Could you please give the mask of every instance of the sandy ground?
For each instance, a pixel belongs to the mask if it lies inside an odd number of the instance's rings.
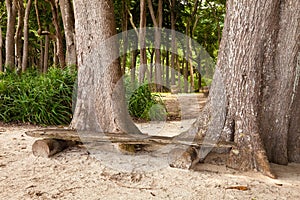
[[[111,169],[92,156],[88,154],[86,149],[78,147],[66,150],[50,158],[33,157],[31,150],[31,146],[36,139],[25,135],[25,131],[38,128],[31,126],[1,126],[0,131],[0,200],[37,199],[81,199],[85,200],[94,199],[207,199],[247,199],[251,200],[258,199],[300,199],[300,164],[291,163],[287,166],[271,165],[279,179],[271,179],[254,172],[243,173],[228,169],[223,165],[219,165],[203,164],[199,166],[199,171],[192,171],[177,169],[166,167],[156,171],[140,172],[121,172],[116,169]],[[188,124],[172,124],[166,123],[165,128],[175,127],[177,129],[182,130],[188,126]],[[245,186],[245,190],[238,190],[234,186]],[[141,127],[147,128],[147,124],[140,124]]]

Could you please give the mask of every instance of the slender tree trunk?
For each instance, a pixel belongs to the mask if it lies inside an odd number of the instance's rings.
[[[71,126],[78,130],[87,130],[103,132],[141,133],[130,119],[126,106],[122,76],[119,60],[119,52],[117,38],[112,36],[116,35],[116,31],[113,4],[112,0],[105,0],[101,1],[95,0],[88,1],[74,0],[75,27],[76,33],[76,45],[79,69],[78,74],[78,91],[75,111]],[[90,12],[95,10],[98,12]]]
[[[56,41],[57,45],[57,53],[56,53],[59,59],[60,67],[63,68],[66,66],[65,58],[64,54],[63,43],[63,39],[60,28],[58,18],[57,6],[55,2],[55,0],[46,0],[50,3],[51,7],[52,14],[53,20],[53,24],[55,28]]]
[[[161,78],[162,84],[164,84],[166,79],[164,78],[166,78],[166,74],[165,61],[166,58],[163,53],[164,53],[164,49],[162,49],[161,53],[160,51],[161,60],[160,58],[161,66],[161,74],[162,74]],[[163,87],[162,90],[163,92]]]
[[[193,84],[192,79],[193,81],[193,76],[192,69],[191,71],[192,66],[190,66],[191,49],[190,48],[190,37],[191,37],[190,32],[190,19],[191,21],[190,17],[187,22],[186,31],[186,35],[189,36],[189,37],[186,38],[186,55],[187,53],[186,60],[186,64],[184,74],[185,81],[184,82],[184,92],[187,93],[188,93],[189,84],[188,80],[189,74],[188,76],[188,72],[190,72],[190,87],[191,85],[190,89],[194,88],[193,87]]]
[[[183,60],[182,66],[184,81],[184,91],[182,92],[187,93],[188,93],[188,77],[189,65],[189,61],[187,60]],[[186,53],[188,53],[187,51]]]
[[[160,47],[161,45],[161,38],[162,18],[162,11],[163,13],[162,6],[162,0],[158,0],[158,4],[157,19],[156,18],[152,4],[152,0],[148,0],[148,5],[151,16],[155,29],[155,39],[154,43],[155,49],[155,76],[156,90],[157,92],[161,92],[162,90],[162,78],[161,59]]]
[[[167,49],[166,54],[166,66],[165,64],[166,68],[166,87],[169,88],[170,88],[170,73],[169,70],[170,72],[170,68],[169,64],[170,66],[169,59],[169,49]]]
[[[24,8],[24,1],[22,0],[17,0],[18,19],[17,27],[14,39],[15,39],[15,54],[16,58],[15,60],[15,64],[19,72],[20,69],[21,71],[22,65],[22,32],[24,25],[24,13],[25,15]]]
[[[50,39],[48,34],[46,35],[45,36],[45,45],[44,50],[43,65],[43,73],[46,73],[48,70],[48,65],[49,53]]]
[[[15,29],[16,17],[17,11],[16,7],[17,1],[15,0],[6,0],[7,18],[7,28],[5,44],[6,55],[5,58],[6,58],[5,62],[5,66],[12,70],[15,66],[15,44],[14,39]]]
[[[190,56],[188,58],[189,67],[190,75],[190,91],[191,93],[194,92],[194,68],[193,63],[191,58],[192,56],[192,51],[191,53],[192,49],[192,40],[189,36],[188,47],[188,53]]]
[[[140,27],[139,34],[140,52],[140,59],[139,78],[139,84],[142,84],[144,81],[145,77],[145,73],[147,69],[147,57],[145,44],[146,30],[145,31],[146,23],[146,0],[140,0]]]
[[[136,62],[138,53],[137,48],[133,50],[132,49],[131,56],[131,68],[130,72],[131,80],[132,89],[135,89],[136,87]]]
[[[153,68],[154,64],[154,56],[155,50],[152,50],[150,53],[150,79],[149,79],[152,83],[153,79],[153,70],[154,66]]]
[[[2,72],[4,71],[3,68],[2,52],[3,43],[2,34],[2,30],[0,25],[0,72]]]
[[[43,39],[42,38],[38,39],[40,40],[40,53],[39,66],[40,72],[44,72],[44,54]]]
[[[122,0],[122,19],[123,17],[122,24],[122,36],[123,44],[122,49],[123,47],[123,52],[121,64],[122,73],[125,74],[126,69],[127,53],[126,54],[128,47],[128,36],[127,32],[128,26],[128,15],[126,7],[127,7],[126,2],[126,0]]]
[[[193,92],[194,90],[194,69],[192,61],[192,41],[194,28],[192,27],[196,27],[196,25],[198,21],[196,17],[196,14],[198,10],[199,0],[195,0],[194,5],[191,16],[189,18],[187,22],[186,33],[189,37],[187,39],[187,44],[186,42],[187,50],[187,69],[190,73],[190,92]]]
[[[54,41],[50,43],[54,44],[53,45],[53,64],[56,68],[57,65],[58,67],[59,61],[58,57],[56,53],[57,53],[57,45],[55,41]]]
[[[75,22],[73,9],[71,0],[59,0],[59,4],[63,22],[64,28],[65,37],[66,43],[66,56],[65,60],[67,65],[77,65],[76,51],[75,38]]]
[[[25,12],[24,25],[24,31],[23,29],[24,35],[23,53],[22,62],[22,72],[25,72],[26,68],[27,70],[28,62],[28,47],[29,35],[28,37],[29,31],[29,18],[30,10],[32,2],[32,0],[28,0]]]
[[[176,55],[176,59],[177,71],[177,77],[179,93],[181,93],[182,89],[181,91],[181,79],[182,75],[180,71],[181,65],[180,67],[179,57],[180,56]],[[182,67],[183,70],[185,68],[183,67]],[[182,62],[184,63],[184,61]],[[182,65],[184,66],[184,64]]]
[[[175,17],[175,8],[176,0],[172,0],[170,5],[171,15],[171,35],[172,33],[171,39],[172,37],[171,46],[172,50],[171,57],[171,85],[175,85],[176,84],[175,77],[175,68],[176,46],[176,37],[175,26],[176,22]]]
[[[197,67],[198,81],[198,90],[199,92],[202,86],[202,82],[201,67],[201,53],[199,52],[197,59],[198,60],[197,64],[198,66]]]

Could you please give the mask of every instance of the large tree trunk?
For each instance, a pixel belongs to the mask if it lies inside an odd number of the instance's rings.
[[[215,76],[213,82],[210,94],[210,100],[207,107],[209,111],[201,114],[207,115],[208,119],[212,120],[214,116],[222,115],[218,109],[211,105],[213,99],[220,99],[220,84],[224,83],[227,100],[227,106],[223,113],[226,118],[213,125],[223,127],[223,131],[204,136],[215,139],[232,140],[237,143],[237,147],[232,149],[227,164],[231,167],[244,170],[254,169],[273,177],[269,165],[269,161],[281,164],[287,164],[288,160],[299,162],[299,106],[295,106],[300,102],[299,87],[299,65],[297,68],[297,54],[299,54],[299,36],[300,32],[299,25],[300,9],[299,11],[300,2],[292,0],[283,1],[275,0],[249,0],[244,2],[238,1],[227,1],[227,11],[223,33],[217,65],[217,71],[220,71],[222,76]],[[205,127],[202,120],[198,120],[187,133],[198,133],[198,137],[203,137]]]
[[[17,11],[16,6],[17,3],[16,0],[6,0],[7,18],[7,28],[5,44],[6,55],[5,58],[6,58],[5,62],[5,66],[11,69],[13,69],[15,66],[15,61],[14,63],[15,57],[15,46],[14,39],[15,29],[16,15]]]
[[[26,7],[25,13],[24,24],[24,40],[23,49],[22,66],[22,71],[23,73],[26,69],[28,64],[28,51],[29,35],[28,37],[29,31],[29,24],[28,26],[29,21],[30,7],[31,9],[32,0],[28,0]]]
[[[113,5],[112,0],[106,0],[100,1],[96,0],[88,1],[74,0],[75,27],[76,35],[76,46],[78,58],[78,64],[79,68],[78,75],[78,89],[76,106],[71,126],[78,130],[88,130],[102,132],[141,133],[131,120],[126,107],[122,75],[120,67],[117,41],[117,37],[113,37],[116,33]]]
[[[65,37],[66,43],[66,64],[69,65],[76,65],[77,63],[76,53],[75,38],[75,22],[73,9],[71,0],[59,0],[60,11],[61,11],[64,28]]]
[[[267,153],[269,160],[279,164],[287,164],[288,160],[300,162],[300,136],[299,129],[300,131],[299,114],[299,103],[300,99],[299,90],[299,75],[300,77],[299,65],[297,68],[297,59],[300,49],[300,20],[300,1],[286,0],[288,1],[275,1],[269,6],[274,10],[271,14],[270,19],[266,22],[269,26],[269,37],[266,37],[264,44],[267,47],[264,53],[262,78],[263,84],[261,89],[262,93],[262,103],[260,117],[261,115],[260,125],[262,137]]]

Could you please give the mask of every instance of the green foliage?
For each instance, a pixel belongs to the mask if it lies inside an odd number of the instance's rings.
[[[132,95],[127,99],[128,103],[128,109],[131,116],[140,119],[151,120],[155,120],[160,121],[165,120],[166,116],[166,111],[163,103],[159,95],[160,94],[152,94],[150,88],[149,84],[145,84],[136,89]]]
[[[202,84],[201,82],[202,87],[205,86],[210,86],[212,82],[212,79],[210,78],[202,77],[202,82],[201,80]]]
[[[49,72],[44,75],[34,71],[30,71],[19,75],[14,72],[4,73],[6,74],[0,74],[0,121],[9,122],[29,122],[35,124],[55,125],[60,124],[67,124],[70,122],[72,115],[72,95],[74,82],[76,78],[76,73],[70,67],[63,70],[56,68],[50,68]]]

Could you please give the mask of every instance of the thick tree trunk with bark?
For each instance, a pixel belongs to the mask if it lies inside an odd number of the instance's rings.
[[[227,11],[223,33],[217,65],[217,69],[221,72],[221,76],[214,78],[210,94],[210,100],[205,113],[202,113],[201,118],[206,115],[208,119],[220,110],[211,105],[211,99],[221,99],[218,86],[223,79],[227,100],[227,106],[223,113],[226,118],[213,126],[222,126],[224,131],[205,136],[218,140],[232,140],[238,145],[231,150],[227,165],[234,168],[245,170],[253,169],[260,171],[269,176],[274,177],[270,169],[269,161],[281,164],[287,164],[288,160],[299,162],[299,140],[300,136],[299,109],[299,78],[300,74],[299,63],[297,68],[297,58],[300,48],[299,40],[300,28],[299,20],[300,14],[300,2],[292,0],[283,1],[275,0],[249,0],[245,1],[227,1]],[[207,128],[200,119],[194,125],[187,133],[197,133],[199,138],[204,136]]]
[[[28,64],[28,51],[29,35],[28,37],[29,31],[29,19],[30,9],[32,4],[32,0],[28,0],[25,11],[24,24],[24,38],[23,49],[22,66],[22,72],[25,72],[26,69]]]
[[[7,28],[5,44],[6,55],[5,58],[5,66],[11,69],[13,69],[15,66],[15,42],[14,43],[15,26],[17,10],[16,8],[17,0],[6,0],[7,18]]]
[[[112,0],[106,0],[102,1],[94,0],[87,2],[88,1],[75,0],[74,4],[76,43],[79,70],[78,75],[78,89],[76,106],[71,126],[77,130],[88,130],[105,132],[141,133],[131,120],[126,107],[122,75],[120,67],[117,41],[117,37],[113,37],[116,33],[113,5]]]
[[[76,65],[77,63],[76,53],[75,36],[75,22],[73,9],[71,0],[59,0],[60,11],[61,11],[64,28],[65,37],[66,43],[66,64],[69,65]]]
[[[299,79],[300,75],[299,62],[297,67],[297,57],[299,60],[300,44],[300,1],[289,0],[285,1],[274,2],[270,7],[274,12],[269,14],[270,18],[274,18],[268,20],[270,36],[265,39],[265,53],[263,63],[262,79],[263,83],[261,90],[262,94],[262,99],[260,127],[263,141],[270,161],[280,164],[287,164],[288,160],[300,162],[300,131],[299,111],[299,104],[300,100],[299,89]]]

